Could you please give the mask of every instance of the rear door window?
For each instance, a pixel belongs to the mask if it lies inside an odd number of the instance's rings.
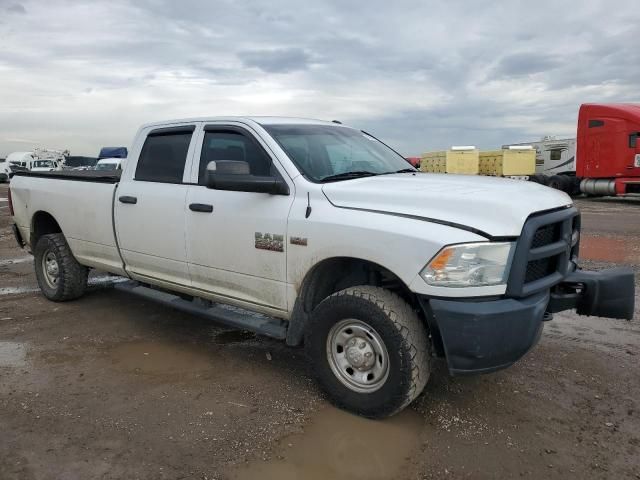
[[[168,183],[182,183],[183,175],[190,143],[194,130],[193,126],[157,129],[151,132],[145,141],[137,165],[134,179],[138,181],[144,181]]]

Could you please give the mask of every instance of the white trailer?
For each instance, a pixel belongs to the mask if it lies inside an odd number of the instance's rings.
[[[577,187],[577,182],[575,181],[576,167],[576,138],[557,139],[553,137],[543,137],[540,141],[503,145],[503,149],[516,146],[532,146],[536,151],[536,175],[531,177],[530,180],[547,185],[566,192],[572,194]]]

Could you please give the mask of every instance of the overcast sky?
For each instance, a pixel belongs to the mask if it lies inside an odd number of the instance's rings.
[[[457,144],[474,144],[484,148],[537,139],[543,135],[574,136],[578,106],[585,102],[640,102],[640,5],[638,1],[415,1],[253,1],[249,0],[157,1],[24,1],[0,0],[0,156],[38,146],[70,149],[73,155],[96,155],[101,146],[129,145],[139,124],[150,121],[204,115],[288,115],[338,120],[374,133],[407,155]]]

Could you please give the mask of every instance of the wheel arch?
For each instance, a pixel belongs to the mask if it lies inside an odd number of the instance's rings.
[[[380,286],[395,292],[406,301],[422,315],[422,310],[415,295],[401,278],[386,267],[372,261],[356,257],[338,256],[323,259],[314,265],[307,273],[301,283],[289,321],[286,341],[288,345],[301,345],[310,314],[321,301],[336,292],[353,286],[364,285]]]
[[[43,210],[39,210],[32,216],[30,234],[30,244],[31,250],[34,250],[38,241],[43,235],[55,233],[62,233],[62,229],[56,219],[50,213]]]

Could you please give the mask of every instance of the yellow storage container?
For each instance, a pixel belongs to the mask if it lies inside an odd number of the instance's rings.
[[[532,149],[506,149],[491,151],[484,151],[479,153],[479,170],[481,175],[498,176],[525,176],[535,174],[535,170],[536,150]]]
[[[468,147],[458,148],[454,147],[447,151],[429,152],[422,155],[420,166],[421,171],[431,173],[441,173],[462,174],[475,175],[479,173],[479,154],[478,150],[472,147]]]
[[[436,152],[432,152],[424,153],[421,157],[420,166],[420,170],[424,172],[433,173],[446,173],[446,151],[440,151]]]

